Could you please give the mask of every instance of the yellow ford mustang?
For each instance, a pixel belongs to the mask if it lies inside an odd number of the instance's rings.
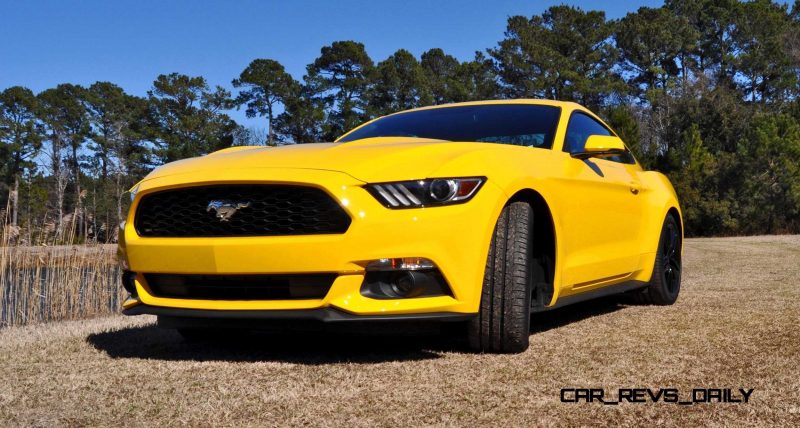
[[[527,349],[531,314],[602,295],[627,292],[643,303],[672,304],[679,294],[682,246],[681,212],[674,190],[665,175],[643,170],[613,131],[590,111],[574,103],[537,100],[513,100],[453,104],[400,112],[368,122],[331,143],[265,147],[233,147],[206,156],[174,162],[156,169],[132,189],[132,206],[120,234],[120,258],[124,268],[123,283],[130,296],[124,303],[124,314],[157,314],[161,325],[176,327],[187,337],[197,336],[208,319],[222,325],[258,326],[258,320],[377,321],[409,320],[464,321],[470,345],[480,351],[517,352]]]

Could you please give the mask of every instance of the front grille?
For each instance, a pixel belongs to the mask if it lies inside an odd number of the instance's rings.
[[[144,237],[210,237],[336,234],[344,233],[349,227],[351,219],[338,203],[322,190],[313,187],[286,185],[249,185],[225,185],[183,188],[158,192],[144,196],[138,206],[134,224],[138,234]],[[215,200],[218,206],[210,207]]]
[[[190,275],[168,274],[145,274],[145,279],[153,295],[158,297],[207,300],[280,300],[321,299],[325,297],[337,275],[324,273],[318,274],[271,275]]]

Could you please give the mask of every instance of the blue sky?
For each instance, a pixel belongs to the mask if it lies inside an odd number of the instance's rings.
[[[508,16],[539,14],[549,6],[563,3],[577,5],[584,9],[605,10],[608,17],[618,18],[643,6],[660,6],[663,1],[593,1],[431,0],[355,1],[351,0],[277,1],[112,1],[22,1],[0,0],[0,89],[16,85],[26,86],[37,92],[64,82],[87,85],[100,80],[115,82],[132,94],[144,95],[158,74],[176,72],[206,77],[210,84],[230,87],[230,83],[253,58],[270,58],[278,60],[299,80],[307,65],[319,55],[320,48],[334,41],[351,39],[364,43],[370,56],[377,62],[403,47],[417,55],[436,46],[462,60],[472,59],[475,51],[492,47],[502,38]],[[260,121],[244,120],[243,112],[234,112],[230,115],[245,125],[261,125]]]

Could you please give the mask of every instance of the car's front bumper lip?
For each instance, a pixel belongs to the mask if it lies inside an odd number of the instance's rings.
[[[330,307],[300,310],[210,310],[162,307],[140,304],[123,310],[123,315],[142,315],[147,314],[168,317],[195,319],[259,320],[310,320],[324,322],[352,322],[367,321],[371,322],[420,321],[431,321],[454,322],[471,320],[477,314],[452,312],[441,312],[410,314],[372,315],[356,315]]]

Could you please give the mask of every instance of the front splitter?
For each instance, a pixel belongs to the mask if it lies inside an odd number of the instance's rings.
[[[167,317],[203,319],[254,320],[311,320],[323,322],[366,322],[419,321],[430,321],[453,322],[466,321],[473,318],[478,314],[447,312],[408,314],[376,315],[357,315],[329,307],[325,308],[294,310],[207,310],[163,307],[140,304],[121,311],[125,315],[142,315],[146,314]]]

